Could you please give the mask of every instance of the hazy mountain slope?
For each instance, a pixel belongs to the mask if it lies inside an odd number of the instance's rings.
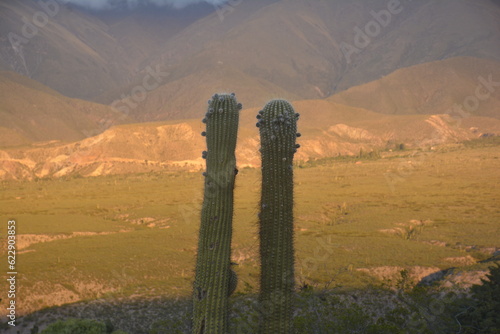
[[[37,2],[28,0],[4,1],[0,3],[0,67],[6,70],[12,70],[36,80],[68,96],[88,99],[92,99],[108,90],[120,86],[136,73],[141,64],[165,41],[189,23],[173,17],[158,16],[165,11],[123,13],[118,17],[101,17],[91,12],[87,12],[73,6],[65,6],[60,2],[57,8],[51,6],[50,19],[39,27],[32,25],[32,19],[36,13],[45,13]],[[31,34],[30,24],[37,30]],[[10,32],[15,34],[16,38],[9,37]],[[199,17],[186,17],[194,20]]]
[[[128,117],[107,106],[81,100],[68,98],[53,90],[33,80],[13,72],[0,72],[0,113],[1,127],[8,132],[2,131],[0,137],[0,147],[23,145],[33,141],[47,141],[51,140],[74,141],[100,133],[110,126],[131,121]]]
[[[391,21],[387,27],[381,29],[380,34],[370,39],[369,44],[365,47],[360,49],[360,53],[352,55],[351,61],[344,70],[344,74],[339,82],[336,90],[338,91],[376,79],[388,74],[397,69],[422,63],[460,56],[468,56],[500,60],[500,8],[499,4],[488,0],[466,1],[442,0],[444,1],[428,0],[409,3],[401,0],[401,13],[392,16]],[[377,10],[387,9],[387,1],[374,1],[362,10],[365,14],[363,21],[359,21],[354,24],[364,30],[369,22],[373,20],[369,10]],[[350,34],[340,37],[342,41],[355,46],[355,33],[352,29]]]
[[[204,139],[200,134],[205,128],[199,118],[195,120],[119,125],[112,128],[96,136],[73,143],[63,145],[25,149],[9,149],[0,151],[0,179],[32,179],[38,177],[60,177],[74,175],[91,176],[178,169],[198,170],[203,168],[205,162],[201,157],[201,152],[206,149]],[[479,137],[483,132],[500,134],[500,120],[490,118],[470,117],[461,124],[454,123],[448,115],[383,115],[363,109],[351,107],[322,100],[307,100],[294,102],[295,110],[300,112],[299,130],[302,134],[298,141],[302,145],[296,156],[296,160],[304,160],[341,155],[356,155],[362,150],[367,153],[374,149],[394,148],[398,143],[404,143],[411,148],[423,147],[427,149],[431,146],[470,139]],[[245,109],[241,114],[237,151],[238,167],[259,166],[260,160],[258,130],[255,126],[258,109]]]
[[[209,5],[191,6],[183,10],[148,8],[135,12],[120,11],[109,13],[88,12],[76,7],[60,5],[57,12],[35,35],[14,48],[8,37],[10,32],[21,36],[26,24],[21,18],[31,19],[41,8],[35,1],[0,2],[0,68],[18,71],[66,95],[89,99],[99,97],[99,101],[108,103],[131,94],[131,88],[142,84],[149,67],[170,73],[160,84],[168,86],[160,89],[167,95],[175,95],[179,100],[202,99],[203,96],[177,96],[172,84],[221,67],[243,72],[242,79],[249,80],[249,89],[255,88],[254,82],[266,82],[258,90],[267,90],[269,85],[282,92],[304,99],[323,98],[339,91],[380,78],[400,68],[457,56],[470,56],[500,60],[500,5],[489,0],[467,1],[443,0],[404,1],[392,9],[391,17],[374,18],[375,13],[387,12],[389,3],[384,0],[361,1],[289,0],[263,0],[232,2],[218,8]],[[182,117],[177,109],[167,110],[146,98],[145,105],[135,111],[144,113],[140,119],[169,119]],[[223,76],[210,81],[217,87],[227,85],[228,78]],[[362,36],[360,32],[371,27],[371,36]],[[357,48],[351,55],[346,45]],[[158,100],[157,95],[153,94],[152,100]],[[154,115],[159,110],[162,115]]]
[[[264,8],[228,32],[221,41],[214,42],[213,51],[218,50],[222,61],[237,63],[242,69],[250,74],[263,77],[290,91],[308,98],[317,97],[373,80],[390,73],[399,68],[461,55],[474,56],[500,60],[500,7],[487,0],[474,1],[432,0],[407,3],[402,1],[398,9],[399,13],[392,15],[387,26],[380,28],[380,33],[370,39],[368,45],[362,49],[356,42],[356,27],[365,30],[366,24],[376,21],[370,12],[387,11],[388,2],[383,0],[363,1],[331,1],[283,0]],[[342,46],[346,43],[359,48],[359,52],[346,59]],[[238,56],[233,56],[223,50],[236,50]]]
[[[151,56],[157,54],[164,48],[164,44],[192,23],[214,11],[211,5],[200,5],[198,6],[189,6],[181,10],[173,9],[166,7],[159,8],[155,7],[138,8],[133,11],[124,11],[98,12],[92,13],[109,27],[109,34],[115,37],[120,46],[125,50],[127,57],[133,60],[134,69],[139,70],[150,64],[150,60]]]
[[[216,92],[235,92],[242,103],[248,108],[255,107],[265,104],[270,98],[284,98],[292,100],[297,99],[298,96],[284,90],[280,87],[263,79],[256,78],[238,70],[239,69],[221,65],[205,68],[195,73],[177,80],[171,81],[148,93],[147,98],[135,108],[135,103],[120,102],[113,105],[141,121],[153,121],[169,119],[180,119],[200,117],[206,108],[208,98]]]
[[[225,12],[216,12],[192,24],[166,43],[163,53],[153,60],[154,67],[160,66],[168,75],[156,91],[149,91],[144,101],[133,111],[136,118],[143,120],[172,119],[191,117],[195,111],[187,111],[186,117],[179,113],[176,101],[189,101],[185,105],[189,106],[191,101],[202,100],[221,89],[235,91],[244,105],[250,107],[257,106],[275,96],[290,98],[325,97],[330,93],[316,85],[312,85],[304,76],[321,78],[323,88],[330,85],[329,71],[324,71],[331,65],[318,50],[311,51],[309,47],[310,43],[294,22],[296,18],[294,12],[289,10],[273,18],[277,11],[275,7],[279,2],[269,0],[243,1]],[[118,97],[130,95],[133,87],[141,84],[146,74],[142,71],[131,84],[109,96],[106,102],[110,103]],[[206,82],[207,73],[215,74]],[[327,45],[326,40],[321,38],[321,45]],[[234,74],[240,72],[240,77],[236,78]],[[178,85],[191,88],[190,90],[184,89]],[[171,96],[175,101],[168,100]]]
[[[19,43],[11,44],[6,35],[11,32],[24,39],[23,30],[25,25],[20,18],[32,18],[34,14],[42,10],[36,2],[23,0],[18,2],[0,2],[1,28],[2,33],[1,48],[3,66],[34,79],[68,96],[74,97],[89,98],[126,79],[131,70],[123,49],[119,47],[113,37],[106,33],[106,26],[94,18],[61,6],[54,17],[49,20],[43,28],[37,28],[37,33]]]
[[[260,15],[261,10],[267,10],[268,6],[280,0],[254,0],[250,1],[233,1],[234,5],[230,3],[211,8],[207,15],[193,22],[171,39],[165,42],[158,54],[151,54],[150,63],[161,64],[169,68],[183,62],[187,59],[196,55],[205,50],[215,43],[225,39],[228,33],[248,20],[252,17]],[[272,34],[272,31],[267,32]],[[232,51],[226,50],[230,53]],[[238,50],[231,50],[234,52]]]
[[[376,22],[371,12],[387,11],[388,1],[377,0],[369,1],[318,1],[295,0],[281,1],[262,0],[254,2],[244,1],[232,7],[223,14],[215,12],[195,22],[166,42],[162,54],[151,59],[151,63],[164,69],[169,75],[162,84],[167,85],[171,82],[212,70],[216,67],[236,69],[251,77],[268,82],[295,96],[305,99],[323,98],[339,91],[380,78],[400,68],[451,57],[464,55],[500,60],[500,31],[497,23],[500,19],[500,7],[489,0],[469,1],[441,1],[427,0],[408,3],[403,1],[385,25],[363,48],[357,42],[355,28],[365,29],[366,24]],[[171,110],[171,115],[154,103],[148,103],[149,95],[141,109],[136,111],[146,114],[140,119],[170,119],[182,117],[175,110]],[[131,89],[129,85],[108,96],[106,103],[110,103],[122,94],[129,95]],[[358,51],[346,57],[346,44],[358,47]],[[144,79],[144,73],[140,73],[133,82],[137,85]],[[176,93],[166,88],[159,88],[168,95]],[[220,85],[226,81],[225,76],[216,78]],[[153,114],[161,108],[161,116]]]
[[[460,57],[417,65],[398,70],[378,80],[348,89],[329,98],[331,101],[362,108],[368,108],[379,113],[394,114],[438,114],[447,113],[452,114],[456,117],[464,117],[452,109],[456,105],[460,106],[464,113],[471,112],[476,116],[483,116],[500,118],[500,62],[484,59],[465,57]],[[485,82],[491,82],[485,86]]]

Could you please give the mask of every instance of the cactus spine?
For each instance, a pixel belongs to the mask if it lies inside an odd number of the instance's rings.
[[[206,137],[207,149],[202,155],[206,160],[206,166],[203,204],[202,208],[193,296],[193,334],[228,333],[228,298],[231,291],[231,283],[235,280],[234,273],[231,268],[231,250],[233,203],[233,192],[235,180],[236,168],[235,150],[237,138],[240,105],[233,94],[215,94],[209,102],[208,111],[203,121],[206,125],[206,130],[201,134]]]
[[[295,113],[291,104],[283,100],[272,100],[259,113],[257,126],[260,130],[262,163],[262,185],[260,221],[260,250],[261,268],[260,293],[259,300],[261,315],[259,329],[261,334],[293,333],[293,316],[294,268],[293,227],[293,158],[297,149],[296,138],[301,135],[297,133],[297,120],[299,115]]]

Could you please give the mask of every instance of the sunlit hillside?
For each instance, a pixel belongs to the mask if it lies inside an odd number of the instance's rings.
[[[473,116],[500,118],[500,62],[483,59],[463,57],[459,57],[440,61],[421,64],[398,70],[378,80],[348,89],[329,98],[329,100],[353,106],[369,109],[380,113],[389,114],[449,114],[456,118],[467,118]]]
[[[0,116],[1,120],[0,127],[0,148],[25,145],[36,142],[59,141],[73,141],[96,135],[113,125],[130,122],[130,118],[108,106],[82,100],[69,98],[33,80],[13,72],[0,72]]]
[[[205,143],[201,133],[204,128],[201,119],[119,125],[111,128],[100,134],[70,143],[52,143],[48,145],[5,149],[0,151],[0,179],[29,180],[40,178],[75,176],[95,176],[171,170],[199,170],[205,167],[201,154],[205,147]],[[303,161],[331,157],[344,156],[357,157],[361,152],[372,153],[396,149],[402,145],[414,149],[428,149],[438,145],[451,144],[491,134],[500,133],[500,120],[495,118],[477,117],[469,117],[459,122],[449,115],[384,115],[364,109],[351,107],[323,100],[305,100],[294,102],[295,108],[302,115],[298,130],[303,134],[299,141],[302,146],[295,159]],[[238,165],[242,167],[260,167],[258,130],[255,125],[258,109],[243,109],[241,116],[237,152]]]

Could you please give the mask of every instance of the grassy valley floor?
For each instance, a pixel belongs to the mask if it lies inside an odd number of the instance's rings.
[[[381,157],[349,158],[342,157],[295,163],[296,281],[303,291],[321,291],[337,303],[350,303],[364,291],[376,291],[381,288],[401,288],[403,276],[405,286],[411,286],[423,280],[428,282],[444,277],[438,282],[440,288],[459,289],[478,283],[491,263],[485,262],[498,252],[500,229],[500,141],[492,138],[423,151],[382,152]],[[84,178],[45,179],[28,182],[1,182],[0,187],[0,233],[5,237],[8,220],[15,219],[17,228],[18,314],[27,334],[32,323],[45,324],[64,316],[112,319],[129,312],[139,312],[142,321],[135,320],[133,333],[148,332],[153,324],[180,312],[186,317],[192,281],[204,179],[200,173],[171,172]],[[234,223],[233,258],[238,264],[239,287],[234,302],[242,310],[253,302],[252,296],[258,292],[259,263],[258,258],[257,220],[260,185],[259,169],[243,168],[237,176]],[[380,301],[396,296],[385,290],[379,294]],[[1,294],[9,290],[3,281],[0,286]],[[6,261],[1,262],[0,269],[7,273]],[[186,319],[174,317],[176,322],[184,323]],[[2,237],[3,253],[7,243]]]

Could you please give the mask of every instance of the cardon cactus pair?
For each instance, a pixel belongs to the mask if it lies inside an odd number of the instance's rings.
[[[233,200],[233,191],[237,172],[235,154],[240,105],[236,100],[234,94],[215,94],[209,102],[208,110],[203,121],[206,125],[206,130],[201,134],[206,137],[207,149],[202,155],[206,160],[205,184],[193,296],[193,334],[217,333],[228,334],[228,297],[236,289],[237,277],[231,266],[231,251]],[[267,104],[257,117],[261,140],[262,168],[262,193],[259,218],[260,222],[261,293],[259,299],[259,309],[261,317],[259,324],[259,333],[293,333],[292,323],[294,279],[293,222],[293,157],[298,147],[296,143],[298,115],[286,100],[273,100]]]

